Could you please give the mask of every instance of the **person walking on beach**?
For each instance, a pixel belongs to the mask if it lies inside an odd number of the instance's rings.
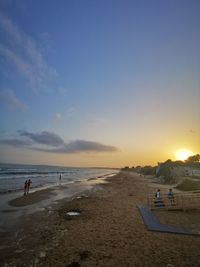
[[[24,184],[24,197],[27,193],[28,185],[28,181],[26,180]]]
[[[59,178],[59,186],[61,184],[61,180],[62,178],[60,173]]]
[[[32,181],[29,179],[27,183],[27,195],[29,192]]]

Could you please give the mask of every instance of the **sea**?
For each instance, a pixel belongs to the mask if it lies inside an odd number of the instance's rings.
[[[10,193],[19,191],[23,190],[25,181],[29,179],[32,181],[31,185],[31,189],[34,189],[34,191],[47,188],[56,186],[59,184],[65,185],[79,181],[91,179],[95,179],[105,177],[117,172],[117,170],[104,168],[94,168],[64,167],[58,166],[36,165],[9,164],[0,164],[0,194]]]
[[[112,176],[120,171],[116,169],[98,168],[81,168],[53,166],[12,164],[0,164],[0,233],[7,231],[13,228],[21,217],[31,214],[38,211],[51,211],[54,205],[64,198],[73,199],[78,194],[84,194],[82,197],[87,197],[84,193],[91,190],[101,190],[101,183],[105,183],[105,178]],[[24,196],[24,182],[29,179],[32,181],[30,191],[30,193],[45,189],[50,188],[52,193],[50,197],[27,206],[17,207],[10,205],[10,201],[19,197]]]

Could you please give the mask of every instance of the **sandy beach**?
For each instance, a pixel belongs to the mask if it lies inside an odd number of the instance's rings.
[[[112,177],[107,179],[107,183],[103,184],[95,190],[88,191],[83,194],[68,200],[62,200],[57,204],[37,213],[22,217],[18,224],[9,232],[1,232],[1,243],[0,248],[1,266],[17,266],[74,267],[91,267],[96,266],[105,267],[130,267],[134,266],[139,267],[147,266],[152,267],[170,266],[181,267],[191,266],[195,267],[200,266],[200,237],[153,232],[148,231],[138,210],[137,205],[141,204],[146,206],[147,200],[147,194],[155,189],[157,185],[152,183],[152,179],[146,177],[142,177],[138,174],[129,172],[122,172]],[[24,206],[48,197],[50,198],[52,192],[47,190],[46,192],[40,192],[34,193],[26,198],[21,197],[9,203],[14,206]],[[175,212],[172,221],[175,221],[177,225],[183,221],[182,215],[177,216]],[[69,211],[76,211],[81,214],[72,218],[65,214]],[[200,212],[195,213],[197,222],[195,226],[199,227]]]

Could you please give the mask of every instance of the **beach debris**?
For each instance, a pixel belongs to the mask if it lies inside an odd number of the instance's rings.
[[[88,198],[88,195],[84,194],[77,196],[71,199],[74,200],[85,198]]]
[[[67,215],[72,216],[76,216],[81,214],[79,212],[71,211],[72,212],[67,212]]]
[[[51,210],[49,210],[47,214],[49,215],[53,214],[53,211]]]
[[[19,249],[15,250],[15,253],[21,253],[25,251],[25,249]]]
[[[45,251],[41,251],[39,255],[40,258],[42,258],[46,257],[46,252]]]
[[[67,219],[71,219],[76,217],[80,215],[81,213],[82,212],[78,209],[73,209],[68,211],[67,210],[66,214],[65,214]]]

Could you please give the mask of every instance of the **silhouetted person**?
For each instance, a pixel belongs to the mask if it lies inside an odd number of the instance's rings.
[[[27,193],[29,193],[30,187],[32,182],[29,178],[27,185],[28,183],[27,188]]]
[[[28,187],[28,181],[26,180],[24,184],[24,195],[28,194],[27,193]]]

